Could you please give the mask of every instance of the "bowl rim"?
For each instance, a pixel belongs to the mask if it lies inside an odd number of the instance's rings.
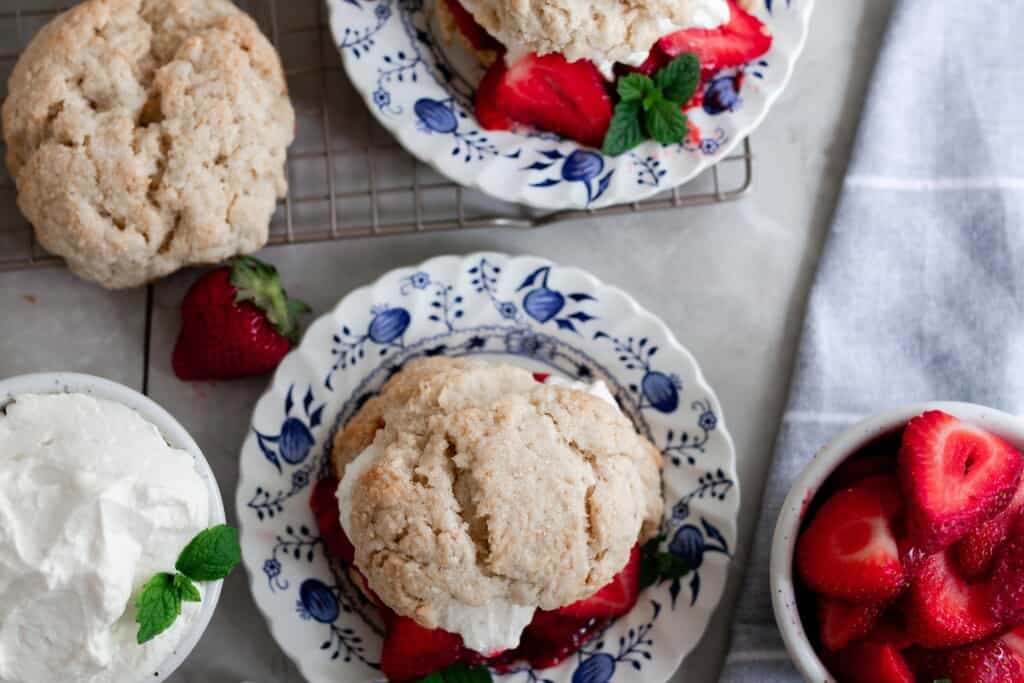
[[[155,426],[170,446],[184,450],[194,457],[196,469],[206,484],[210,503],[210,521],[212,525],[226,523],[226,514],[222,496],[213,471],[198,445],[186,429],[166,410],[150,398],[127,386],[105,378],[81,373],[59,371],[24,374],[0,380],[0,408],[20,395],[37,394],[80,393],[122,404],[137,412],[146,420]],[[173,650],[161,663],[156,673],[140,671],[138,680],[152,683],[162,683],[187,659],[205,632],[213,616],[221,595],[223,584],[223,580],[208,583],[199,614]]]
[[[806,512],[821,486],[842,462],[875,439],[906,424],[910,419],[930,410],[941,410],[1002,437],[1019,448],[1024,447],[1024,419],[997,409],[966,402],[933,401],[905,405],[873,415],[857,422],[836,435],[808,462],[789,491],[778,517],[772,541],[770,563],[770,587],[774,616],[789,656],[805,680],[811,683],[837,683],[812,646],[803,625],[797,603],[793,570],[796,541]]]

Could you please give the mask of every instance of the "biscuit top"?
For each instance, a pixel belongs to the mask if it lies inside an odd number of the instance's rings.
[[[287,187],[284,172],[285,150],[294,137],[294,117],[278,55],[253,20],[227,0],[89,0],[56,17],[33,38],[12,72],[2,114],[7,164],[17,184],[19,206],[33,225],[44,248],[64,257],[75,272],[111,288],[138,285],[190,263],[217,262],[236,253],[254,251],[265,243],[269,218]]]
[[[725,0],[460,0],[486,30],[508,48],[512,60],[526,52],[563,54],[569,61],[587,59],[601,65],[617,62],[641,64],[659,38],[679,30],[692,27],[711,28],[728,22],[730,14]]]
[[[607,584],[625,566],[631,547],[655,530],[661,516],[660,453],[637,433],[627,418],[603,400],[578,391],[541,385],[525,370],[473,361],[437,358],[413,362],[387,384],[381,394],[368,402],[336,439],[333,456],[336,475],[343,480],[347,466],[372,443],[375,460],[359,470],[350,501],[349,534],[356,551],[355,563],[387,606],[429,628],[443,627],[453,605],[482,606],[493,603],[554,609],[588,597]]]

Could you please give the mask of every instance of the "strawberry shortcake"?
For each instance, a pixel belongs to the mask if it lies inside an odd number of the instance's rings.
[[[651,137],[665,145],[681,142],[687,131],[685,111],[700,105],[704,85],[723,69],[737,68],[764,55],[772,46],[772,36],[763,22],[741,0],[537,0],[437,0],[437,12],[443,35],[457,37],[488,69],[476,96],[477,117],[484,128],[498,130],[524,125],[568,137],[611,154],[622,153]]]
[[[387,628],[380,666],[390,681],[415,680],[454,666],[489,666],[502,671],[524,661],[536,668],[551,667],[570,655],[609,621],[633,609],[640,589],[640,546],[657,532],[663,508],[660,477],[661,456],[622,413],[604,385],[544,384],[524,369],[464,359],[433,358],[411,362],[368,401],[336,437],[332,455],[335,478],[322,481],[311,502],[329,546],[365,594],[378,605]]]

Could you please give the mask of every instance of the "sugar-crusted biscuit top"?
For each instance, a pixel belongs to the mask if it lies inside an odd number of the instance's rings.
[[[286,149],[294,137],[294,117],[278,55],[255,23],[228,0],[89,0],[56,17],[34,37],[11,74],[3,115],[8,167],[17,184],[19,205],[45,248],[65,258],[73,270],[108,287],[135,286],[191,263],[214,262],[240,252],[252,252],[264,244],[276,199],[286,191],[284,167]]]
[[[349,523],[358,566],[375,592],[395,611],[432,628],[451,602],[480,606],[494,599],[551,610],[590,596],[609,582],[625,566],[631,547],[654,532],[661,517],[660,454],[619,411],[599,398],[577,391],[539,384],[523,369],[468,360],[436,358],[412,362],[388,383],[380,395],[369,400],[334,441],[333,466],[340,480],[351,462],[372,443],[380,457],[355,481]]]
[[[586,59],[598,62],[630,61],[634,56],[646,54],[658,39],[676,30],[693,26],[707,28],[728,22],[729,10],[725,0],[461,0],[478,22],[514,54],[529,52],[562,54],[570,61]]]

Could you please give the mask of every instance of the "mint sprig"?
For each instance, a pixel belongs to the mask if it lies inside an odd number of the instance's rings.
[[[665,540],[665,536],[659,536],[645,543],[641,549],[640,572],[640,586],[641,590],[664,581],[670,581],[680,579],[690,573],[690,568],[684,560],[671,553],[660,550],[661,543]]]
[[[200,532],[186,547],[179,556],[175,566],[177,573],[160,572],[144,585],[136,601],[136,621],[139,625],[137,642],[141,645],[167,630],[181,613],[182,602],[201,602],[202,596],[195,582],[220,580],[226,577],[241,560],[237,530],[227,525],[220,525]]]
[[[492,683],[493,680],[489,670],[483,666],[470,667],[464,664],[456,664],[441,671],[435,672],[426,677],[422,678],[418,683]]]
[[[224,578],[241,560],[240,549],[237,530],[227,525],[219,525],[200,532],[183,550],[175,566],[177,571],[196,581],[214,581]]]
[[[681,107],[692,98],[700,82],[700,60],[694,53],[687,53],[678,57],[657,72],[653,79],[641,73],[632,73],[618,80],[617,89],[620,100],[616,107],[601,150],[608,156],[616,156],[634,148],[650,137],[664,145],[674,144],[682,141],[688,131],[688,120]]]

